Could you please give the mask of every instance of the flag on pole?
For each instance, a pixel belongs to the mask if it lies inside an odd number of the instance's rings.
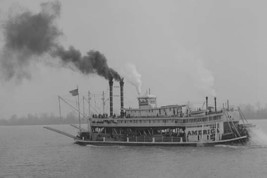
[[[73,96],[77,96],[78,94],[78,88],[70,91],[69,91],[72,95]]]

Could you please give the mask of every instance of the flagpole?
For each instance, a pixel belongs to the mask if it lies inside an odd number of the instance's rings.
[[[90,138],[91,136],[91,118],[90,105],[91,96],[90,95],[90,91],[88,91],[88,131],[90,134]]]
[[[79,94],[78,85],[77,87],[78,93],[77,97],[78,95],[78,108],[79,112],[78,116],[79,120],[79,130],[81,133],[81,125],[80,112],[80,107],[79,98]]]
[[[85,97],[83,96],[83,116],[85,115],[85,106],[84,106],[84,100],[85,100]],[[84,118],[84,117],[83,117]]]
[[[90,109],[90,99],[91,101],[90,91],[88,91],[88,115],[90,119],[91,115],[89,114],[91,114]]]

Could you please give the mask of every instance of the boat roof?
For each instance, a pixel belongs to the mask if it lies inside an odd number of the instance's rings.
[[[156,98],[156,96],[154,95],[148,94],[146,95],[137,97],[138,99],[141,98]]]
[[[187,105],[180,105],[176,104],[174,105],[167,105],[159,107],[161,108],[172,108],[177,107],[175,108],[179,107],[183,107]]]
[[[160,109],[173,108],[180,108],[185,106],[187,105],[179,105],[175,104],[177,105],[168,105],[159,107],[151,108],[141,108],[143,109],[135,108],[125,108],[126,111],[131,111],[129,110],[133,111],[137,111],[138,109],[138,111],[143,110],[156,110]]]

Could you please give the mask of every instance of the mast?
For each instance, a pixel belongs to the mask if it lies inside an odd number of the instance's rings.
[[[88,114],[90,119],[90,114],[91,114],[90,110],[90,106],[91,94],[89,90],[88,93]]]
[[[85,108],[84,105],[85,107],[84,103],[85,97],[83,95],[83,117],[85,114]]]
[[[79,130],[81,133],[81,122],[80,113],[80,109],[79,96],[79,91],[77,97],[78,95],[78,108],[79,114],[78,112],[79,122]],[[77,88],[78,92],[79,90],[78,89],[78,85]]]
[[[103,90],[102,96],[103,108],[103,115],[105,112],[105,94]]]
[[[88,124],[87,122],[88,130],[88,132],[91,133],[91,122],[90,124],[91,120],[91,116],[90,113],[91,115],[90,108],[90,102],[91,98],[90,95],[90,91],[88,91],[88,122],[87,120]]]

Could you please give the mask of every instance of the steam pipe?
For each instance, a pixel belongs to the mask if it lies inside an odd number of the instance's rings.
[[[215,111],[217,114],[217,106],[216,97],[214,97],[214,103]]]
[[[109,81],[110,97],[110,115],[112,118],[113,114],[113,78],[110,78]]]
[[[208,110],[208,97],[206,95],[206,110]]]
[[[124,93],[123,88],[124,90],[124,81],[123,77],[120,81],[120,92],[121,106],[121,114],[120,112],[121,117],[124,117]]]

